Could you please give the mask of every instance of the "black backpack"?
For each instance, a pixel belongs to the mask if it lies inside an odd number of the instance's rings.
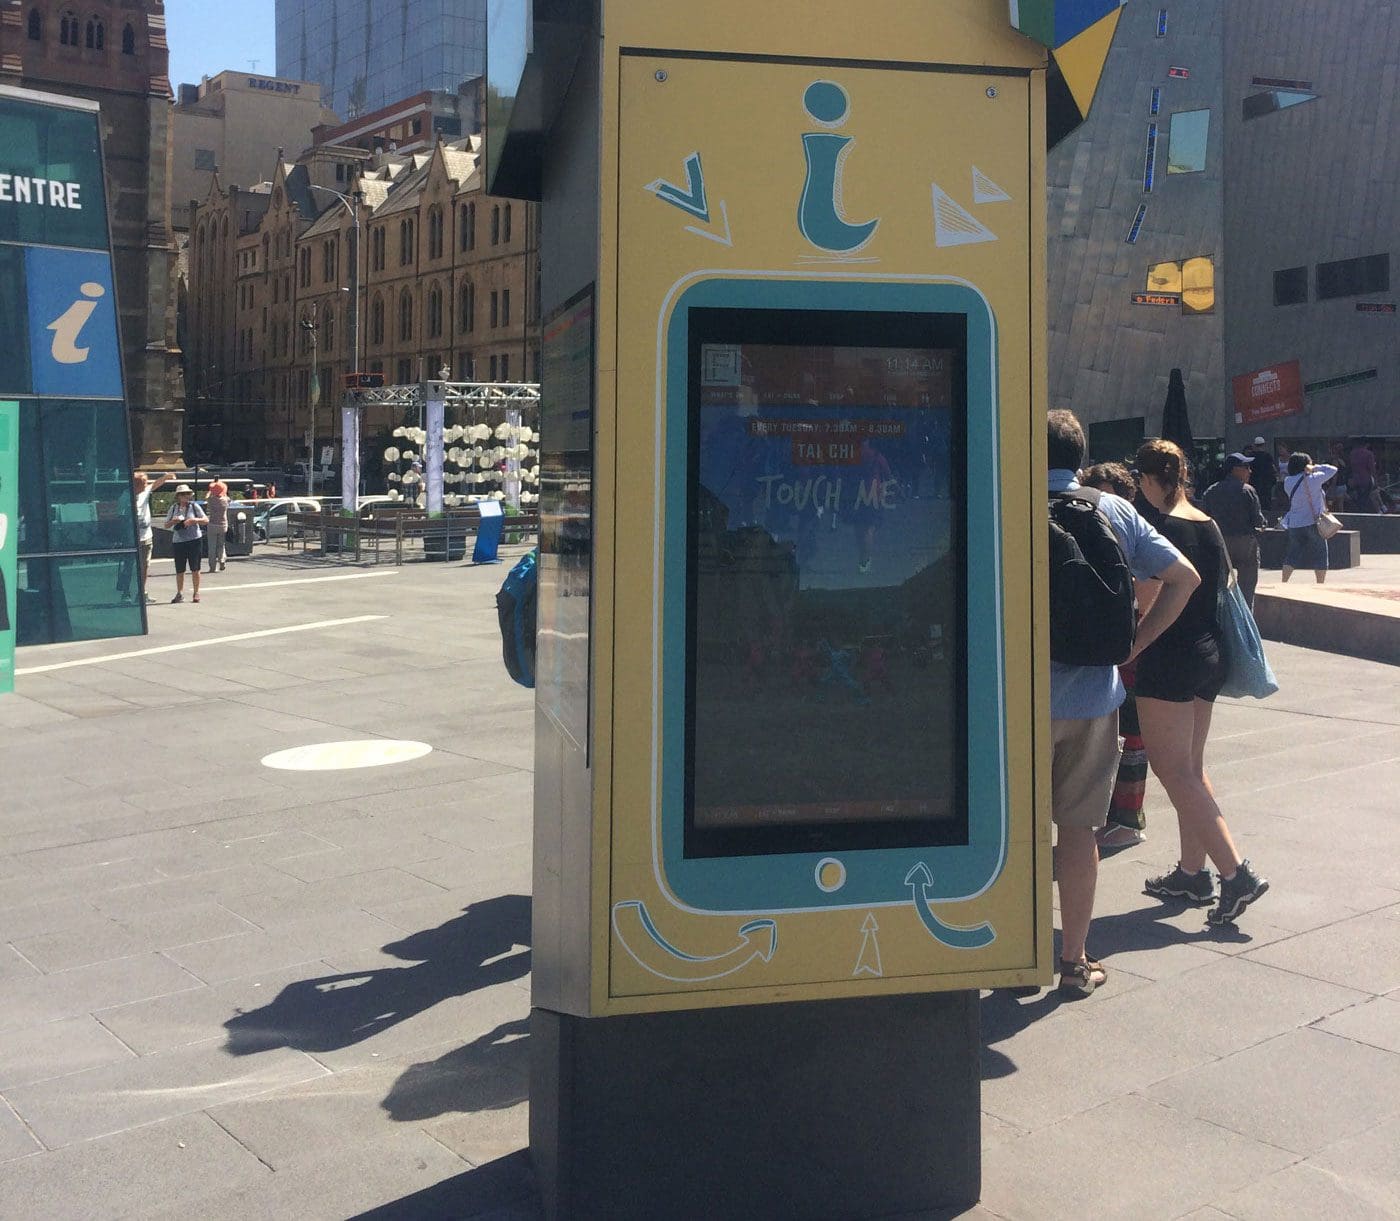
[[[1051,660],[1073,666],[1110,666],[1125,663],[1132,650],[1136,632],[1137,610],[1132,577],[1119,538],[1099,506],[1100,493],[1088,488],[1050,495],[1049,505],[1050,616]]]
[[[530,688],[535,686],[535,669],[538,569],[538,549],[533,549],[512,568],[496,598],[505,665],[511,678],[520,685]]]

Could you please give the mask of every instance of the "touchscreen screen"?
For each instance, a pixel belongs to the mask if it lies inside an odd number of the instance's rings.
[[[964,733],[962,496],[966,384],[965,321],[958,315],[941,316],[697,311],[692,320],[690,566],[687,853],[701,855],[967,842],[963,773]]]

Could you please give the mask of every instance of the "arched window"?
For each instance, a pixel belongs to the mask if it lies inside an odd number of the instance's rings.
[[[38,8],[30,9],[28,17],[28,36],[30,40],[38,41],[42,40],[43,26],[42,16]]]
[[[400,231],[400,266],[408,266],[414,262],[416,253],[416,225],[412,219],[406,219],[401,222]]]
[[[510,243],[512,236],[512,209],[510,204],[506,204],[504,208],[502,240],[506,243]]]
[[[501,216],[501,210],[499,205],[493,206],[491,221],[491,243],[493,246],[499,244],[500,238]]]
[[[135,55],[136,47],[136,37],[134,27],[129,23],[124,26],[122,37],[122,53],[125,55]]]
[[[438,259],[442,257],[444,252],[444,233],[445,229],[443,209],[439,206],[435,206],[428,212],[428,259]]]
[[[101,18],[93,17],[87,21],[85,33],[85,44],[87,49],[100,50],[104,49],[105,41],[105,28]]]
[[[327,356],[334,353],[336,338],[336,317],[333,308],[327,306],[324,310],[321,323],[321,332],[322,350]]]
[[[371,342],[377,345],[382,345],[384,341],[385,329],[385,313],[384,302],[381,296],[376,294],[371,305],[370,320]]]
[[[460,220],[461,230],[459,240],[461,252],[467,252],[475,249],[476,208],[473,202],[460,207]]]
[[[413,300],[407,289],[401,293],[399,305],[399,340],[405,342],[413,339]]]
[[[443,327],[443,298],[441,288],[434,284],[429,291],[427,313],[428,334],[430,338],[437,338],[442,335]]]
[[[71,11],[66,11],[61,14],[60,21],[60,41],[62,45],[75,47],[79,46],[80,24],[77,15]]]
[[[462,284],[459,295],[459,330],[463,333],[473,332],[475,324],[475,296],[474,285],[470,280]]]

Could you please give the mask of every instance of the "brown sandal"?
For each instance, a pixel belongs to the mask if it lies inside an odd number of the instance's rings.
[[[1102,964],[1086,957],[1078,962],[1060,961],[1060,979],[1058,988],[1061,993],[1076,998],[1090,995],[1095,989],[1107,982],[1107,973]]]

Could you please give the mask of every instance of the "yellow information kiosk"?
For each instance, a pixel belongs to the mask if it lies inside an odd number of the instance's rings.
[[[967,0],[662,4],[637,0],[493,0],[489,16],[489,189],[543,201],[543,485],[538,630],[532,1145],[548,1210],[559,1217],[870,1217],[975,1200],[979,1183],[977,989],[1049,981],[1051,969],[1046,638],[1037,596],[1044,559],[1044,166],[1048,132],[1064,132],[1087,111],[1120,11],[1115,1]]]

